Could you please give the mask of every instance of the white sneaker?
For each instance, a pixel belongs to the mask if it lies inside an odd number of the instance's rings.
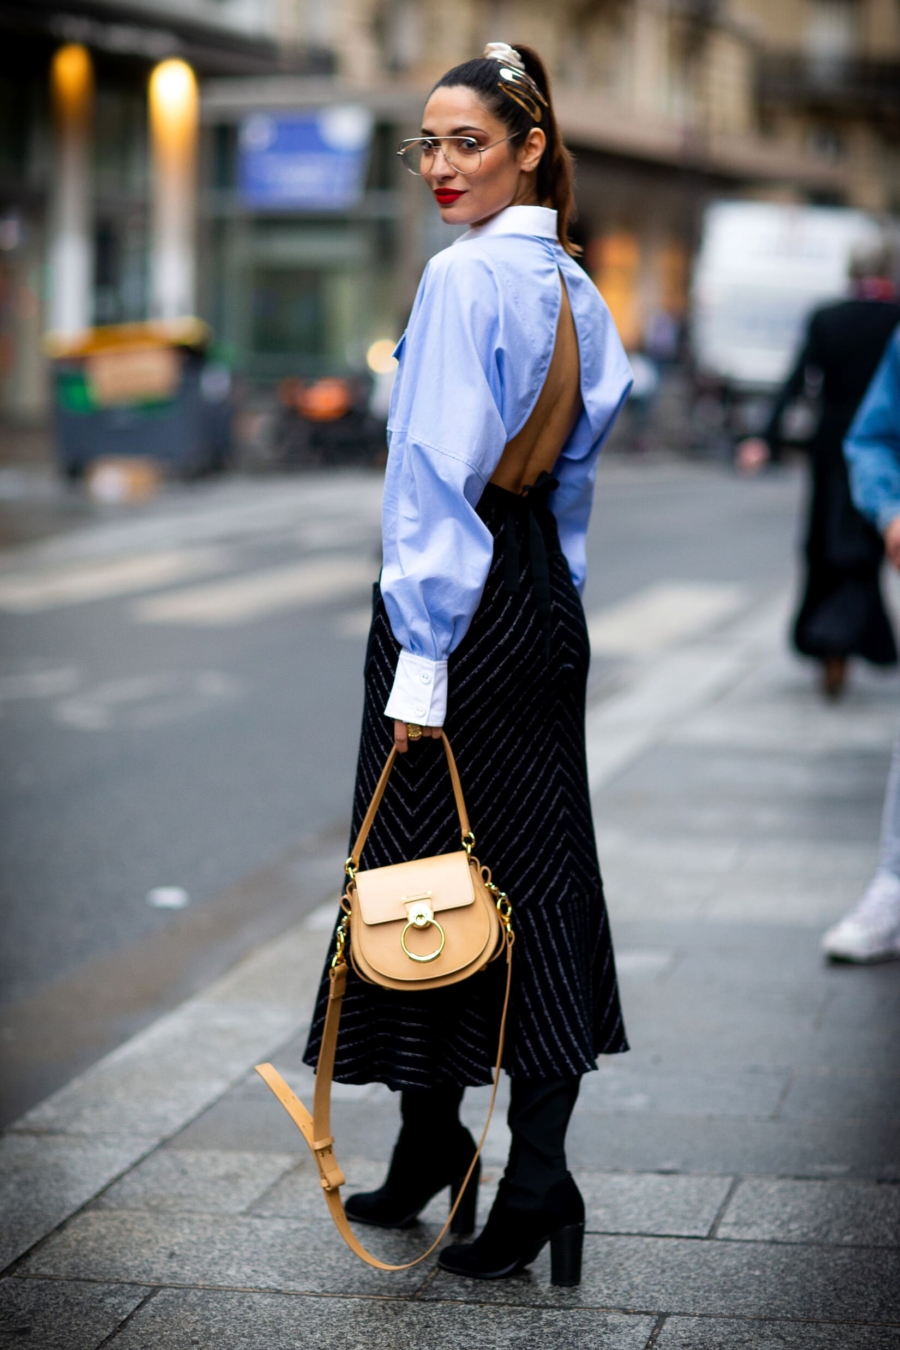
[[[830,959],[857,962],[871,962],[900,956],[900,878],[889,872],[881,870],[876,873],[858,904],[844,918],[825,933],[822,942],[823,951]]]

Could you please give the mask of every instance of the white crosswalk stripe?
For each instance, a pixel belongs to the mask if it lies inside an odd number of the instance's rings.
[[[377,567],[370,558],[326,556],[261,570],[230,579],[187,588],[138,601],[132,608],[132,617],[139,623],[177,624],[215,627],[241,624],[282,611],[302,608],[360,593],[376,579]]]
[[[621,602],[598,611],[587,617],[592,654],[628,657],[647,656],[697,636],[745,607],[750,598],[745,588],[731,584],[675,582],[650,586]]]
[[[50,569],[37,569],[0,576],[0,611],[19,614],[33,614],[61,607],[146,591],[226,569],[230,558],[225,550],[217,548],[186,548],[154,551],[150,553],[70,563]]]

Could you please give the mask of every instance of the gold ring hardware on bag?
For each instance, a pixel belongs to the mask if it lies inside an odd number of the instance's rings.
[[[408,958],[419,963],[428,963],[438,958],[444,950],[446,939],[444,928],[435,920],[431,902],[433,893],[429,891],[409,899],[405,896],[401,897],[407,912],[408,920],[400,935],[400,945]],[[440,935],[440,944],[432,953],[424,955],[419,955],[409,950],[405,941],[406,934],[411,928],[422,929],[430,926],[436,927]]]
[[[446,939],[444,931],[440,924],[433,919],[430,924],[436,928],[440,934],[440,944],[434,951],[426,955],[418,955],[412,952],[407,948],[405,940],[406,933],[412,928],[422,926],[411,922],[406,924],[401,934],[400,941],[402,949],[409,959],[421,963],[428,963],[438,958],[444,949]]]
[[[459,818],[461,845],[460,851],[360,871],[360,858],[398,754],[396,746],[390,752],[344,868],[347,878],[329,973],[329,992],[318,1058],[312,1113],[306,1108],[271,1064],[256,1065],[257,1071],[294,1122],[312,1152],[326,1204],[343,1241],[363,1262],[385,1271],[407,1270],[432,1254],[444,1238],[472,1178],[487,1137],[499,1084],[512,986],[513,933],[510,900],[492,880],[490,869],[474,855],[475,837],[470,828],[456,764],[446,735],[441,733]],[[340,1191],[345,1179],[336,1159],[330,1121],[331,1093],[341,1012],[349,976],[360,978],[386,989],[421,994],[467,979],[503,956],[506,968],[491,1100],[477,1149],[443,1228],[425,1252],[410,1261],[392,1265],[370,1254],[358,1240],[344,1212]],[[439,928],[441,946],[423,957],[406,949],[405,938],[410,929],[432,927]]]

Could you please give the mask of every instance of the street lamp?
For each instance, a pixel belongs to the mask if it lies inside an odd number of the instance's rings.
[[[149,111],[153,166],[152,201],[151,304],[154,317],[168,319],[193,314],[195,294],[196,161],[198,115],[198,94],[194,72],[186,62],[175,58],[165,60],[154,68],[149,81]]]
[[[94,83],[91,56],[81,44],[66,44],[56,51],[51,62],[50,83],[56,130],[54,149],[55,169],[52,181],[50,263],[49,328],[57,332],[73,335],[88,327],[91,318],[92,265],[90,165],[90,144]]]

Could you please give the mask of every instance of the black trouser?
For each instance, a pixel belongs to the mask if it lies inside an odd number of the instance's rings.
[[[552,1184],[566,1176],[565,1136],[580,1086],[580,1076],[541,1080],[511,1078],[510,1104],[507,1118],[512,1137],[509,1158],[506,1169],[507,1197],[515,1206],[525,1208],[540,1207]],[[430,1089],[407,1089],[401,1093],[401,1111],[404,1134],[438,1148],[461,1128],[458,1114],[465,1089],[449,1086]]]

